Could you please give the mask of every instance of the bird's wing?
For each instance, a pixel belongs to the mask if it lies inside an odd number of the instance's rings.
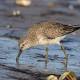
[[[48,39],[55,39],[55,37],[54,36],[46,35],[44,36]]]
[[[48,39],[53,39],[57,37],[63,36],[70,33],[75,31],[75,28],[72,26],[67,25],[59,23],[49,23],[49,26],[47,23],[46,28],[45,30],[44,28],[44,36]]]
[[[47,31],[47,28],[44,32],[44,37],[48,39],[55,39],[56,35],[53,33],[55,33],[51,28],[49,29]]]

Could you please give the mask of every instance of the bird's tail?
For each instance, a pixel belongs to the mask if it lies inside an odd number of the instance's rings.
[[[77,26],[79,25],[70,25],[72,26],[64,27],[64,31],[65,31],[64,35],[67,34],[74,32],[80,29],[80,27]]]
[[[74,26],[73,31],[79,30],[80,28],[80,27],[75,27]]]
[[[71,32],[70,33],[74,32],[80,29],[80,27],[73,27]]]

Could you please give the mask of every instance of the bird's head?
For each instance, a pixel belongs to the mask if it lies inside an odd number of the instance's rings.
[[[21,52],[26,49],[30,48],[30,45],[28,40],[26,39],[27,40],[24,39],[22,40],[20,40],[19,43],[19,48]]]
[[[23,51],[24,50],[30,48],[29,44],[27,40],[28,39],[24,40],[26,39],[21,39],[18,41],[19,45],[19,52],[16,58],[16,62],[19,63],[19,58],[21,54]]]
[[[26,37],[22,38],[18,41],[19,45],[19,52],[16,58],[17,63],[18,61],[20,56],[23,51],[24,50],[37,45],[37,43],[34,39],[34,37],[32,38],[31,38]]]

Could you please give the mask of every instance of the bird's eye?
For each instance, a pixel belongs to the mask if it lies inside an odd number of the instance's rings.
[[[20,47],[23,48],[25,44],[24,44]]]

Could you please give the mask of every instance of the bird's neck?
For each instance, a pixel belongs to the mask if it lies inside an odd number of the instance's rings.
[[[23,40],[20,44],[19,42],[19,47],[23,50],[30,48],[37,45],[37,44],[27,39],[25,40]]]

